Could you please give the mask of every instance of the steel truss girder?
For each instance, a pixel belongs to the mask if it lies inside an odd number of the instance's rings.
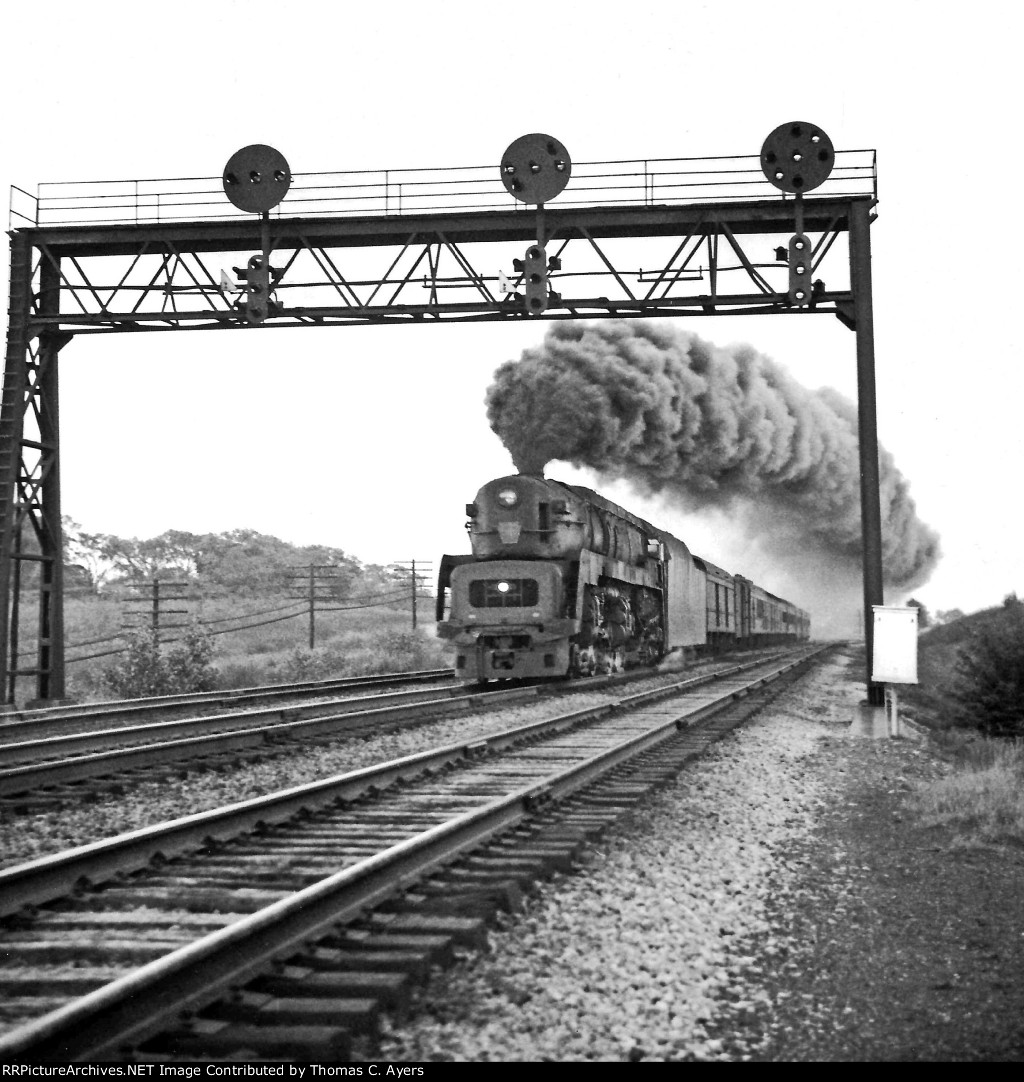
[[[784,264],[767,263],[750,249],[775,234],[791,235],[796,227],[796,208],[791,200],[715,206],[608,208],[443,214],[425,218],[270,220],[269,235],[279,313],[264,321],[269,326],[466,321],[697,314],[738,314],[752,305],[762,312],[790,310]],[[241,282],[223,289],[224,268],[213,265],[210,257],[254,250],[260,241],[258,225],[235,222],[175,226],[36,229],[24,230],[43,262],[55,269],[58,297],[38,295],[31,316],[34,327],[57,326],[80,333],[175,329],[249,329],[240,306]],[[521,284],[510,265],[520,250],[510,244],[543,243],[565,266],[549,275],[562,298],[540,316],[527,312],[515,293],[499,293],[498,281],[507,274],[510,290]],[[847,226],[851,205],[860,199],[807,201],[803,209],[803,232],[820,234],[813,257],[813,272]],[[815,311],[832,311],[851,298],[845,281],[815,295]],[[611,252],[609,243],[645,241],[647,269],[628,266],[629,253]],[[745,290],[719,286],[731,271],[747,283]],[[662,237],[672,242],[664,254],[653,248]],[[388,249],[383,263],[376,265],[373,250]],[[720,247],[736,264],[724,266]]]
[[[858,367],[873,363],[870,328],[870,259],[866,232],[874,202],[870,196],[695,205],[528,209],[358,218],[252,220],[141,226],[35,227],[12,232],[11,314],[0,421],[0,647],[5,657],[8,702],[13,702],[17,677],[34,676],[38,700],[57,699],[64,695],[62,543],[60,520],[57,354],[72,334],[164,330],[252,330],[240,302],[245,286],[224,281],[213,257],[261,250],[261,224],[267,229],[279,309],[261,327],[366,325],[576,318],[833,314],[858,332]],[[812,273],[817,273],[838,239],[856,234],[859,242],[847,244],[847,260],[833,260],[807,307],[790,305],[786,263],[765,259],[764,238],[790,237],[797,231],[812,237]],[[549,277],[560,298],[541,314],[528,314],[515,292],[500,293],[501,277],[512,291],[519,285],[511,260],[537,242],[562,263]],[[39,631],[35,665],[18,665],[20,570],[30,561],[38,566]],[[876,558],[873,543],[866,543],[865,604],[881,604],[880,542],[869,588],[866,562]],[[862,455],[871,455],[873,432],[862,431]],[[32,552],[23,548],[24,526],[29,525]],[[646,269],[632,265],[642,244]]]

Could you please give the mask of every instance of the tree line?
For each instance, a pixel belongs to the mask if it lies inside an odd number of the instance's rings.
[[[312,565],[330,568],[329,577],[317,586],[318,593],[340,598],[389,592],[408,579],[408,573],[399,568],[363,563],[338,548],[322,545],[297,545],[249,528],[202,534],[173,529],[148,539],[85,531],[74,519],[63,519],[65,591],[69,596],[103,595],[129,583],[174,580],[202,589],[204,597],[255,597],[303,590],[302,571]],[[26,538],[25,548],[31,551],[31,538]]]

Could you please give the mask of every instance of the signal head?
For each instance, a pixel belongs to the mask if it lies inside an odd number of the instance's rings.
[[[532,204],[542,204],[554,198],[563,191],[571,175],[571,160],[567,151],[559,141],[550,136],[540,133],[533,133],[519,138],[509,145],[501,159],[500,173],[502,182],[508,192],[519,201]]]
[[[227,162],[222,175],[223,188],[230,201],[241,210],[258,213],[268,211],[280,203],[287,193],[291,182],[291,173],[287,162],[277,149],[261,144],[254,144],[236,151]]]
[[[789,122],[778,127],[769,134],[761,149],[761,167],[767,179],[776,187],[783,191],[796,194],[810,191],[822,184],[831,173],[835,160],[834,146],[828,136],[817,126],[804,122]]]

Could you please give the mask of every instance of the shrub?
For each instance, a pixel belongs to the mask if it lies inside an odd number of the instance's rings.
[[[382,672],[428,669],[447,666],[451,663],[447,644],[418,630],[385,629],[379,632],[371,638],[371,646],[376,662],[376,670]]]
[[[285,660],[281,668],[281,676],[286,683],[323,680],[340,672],[344,666],[341,659],[330,650],[315,648],[311,650],[296,646]]]
[[[956,719],[960,724],[978,729],[986,735],[998,737],[1024,737],[1024,605],[1015,599],[1008,600],[997,616],[978,629],[967,644],[961,648],[956,667],[956,680],[952,692],[956,705]]]
[[[273,682],[273,671],[268,672],[267,667],[255,661],[248,660],[237,662],[221,662],[218,666],[218,674],[217,687],[224,690],[240,689],[261,686],[269,682]]]
[[[216,671],[211,664],[213,648],[209,635],[194,623],[186,632],[182,640],[164,655],[156,632],[152,629],[139,629],[126,636],[127,644],[124,656],[104,672],[104,682],[118,696],[129,698],[211,690],[216,686]]]
[[[166,660],[166,666],[171,687],[178,692],[198,692],[212,690],[217,686],[217,671],[211,664],[214,650],[212,640],[208,633],[194,622],[186,632],[181,643],[169,651]]]

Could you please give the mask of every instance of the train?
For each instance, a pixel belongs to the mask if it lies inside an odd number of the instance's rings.
[[[456,677],[466,684],[519,679],[570,678],[657,664],[670,653],[682,652],[684,656],[805,641],[811,636],[809,614],[751,581],[692,553],[684,542],[590,490],[524,472],[486,482],[466,509],[471,554],[442,556],[438,572],[437,634],[454,645]]]

